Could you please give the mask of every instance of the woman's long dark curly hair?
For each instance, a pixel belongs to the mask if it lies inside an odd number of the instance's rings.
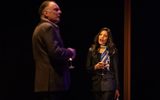
[[[101,32],[103,31],[107,31],[108,33],[108,39],[105,45],[107,46],[109,50],[109,54],[112,55],[117,52],[117,49],[113,41],[111,31],[109,28],[105,27],[101,28],[99,32],[95,37],[94,42],[92,46],[92,49],[95,55],[96,54],[98,53],[98,48],[99,50],[100,44],[98,42],[98,38]]]

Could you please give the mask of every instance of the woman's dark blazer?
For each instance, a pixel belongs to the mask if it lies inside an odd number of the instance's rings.
[[[100,54],[98,53],[94,55],[93,56],[93,51],[91,47],[88,52],[86,66],[88,74],[90,78],[91,86],[91,90],[94,91],[114,91],[114,90],[119,88],[119,84],[118,71],[118,54],[116,53],[112,55],[110,55],[110,71],[106,72],[103,76],[101,74],[100,76],[101,70],[95,70],[94,68],[95,64],[97,64],[100,60]]]
[[[59,33],[59,29],[57,25],[44,18],[42,18],[40,23],[36,27],[32,37],[32,39],[33,55],[35,63],[35,83],[34,87],[36,92],[51,91],[63,91],[68,89],[70,84],[70,75],[69,70],[67,64],[68,59],[72,56],[72,52],[65,48],[64,49],[63,42]]]

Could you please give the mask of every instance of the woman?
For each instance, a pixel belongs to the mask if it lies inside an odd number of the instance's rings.
[[[89,49],[87,57],[87,64],[86,62],[87,71],[89,74],[91,81],[91,89],[93,94],[94,100],[113,100],[118,99],[119,95],[120,96],[119,90],[119,86],[118,69],[118,54],[117,49],[115,46],[115,45],[112,40],[112,37],[110,29],[106,27],[103,27],[96,36],[93,44],[92,45]]]

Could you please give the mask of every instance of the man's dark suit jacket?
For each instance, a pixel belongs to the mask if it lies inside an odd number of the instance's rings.
[[[59,29],[57,25],[42,17],[40,22],[35,29],[33,34],[32,39],[33,55],[35,63],[35,90],[36,92],[51,91],[63,91],[68,89],[70,84],[70,75],[69,70],[67,64],[68,59],[72,56],[72,52],[65,48],[64,49],[63,42],[59,33]]]

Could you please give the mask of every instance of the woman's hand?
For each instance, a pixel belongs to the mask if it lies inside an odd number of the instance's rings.
[[[95,65],[95,69],[104,69],[106,65],[107,64],[103,62],[99,62]]]
[[[115,100],[117,100],[118,97],[119,99],[120,94],[118,89],[116,89],[115,94],[115,98],[114,96]]]

